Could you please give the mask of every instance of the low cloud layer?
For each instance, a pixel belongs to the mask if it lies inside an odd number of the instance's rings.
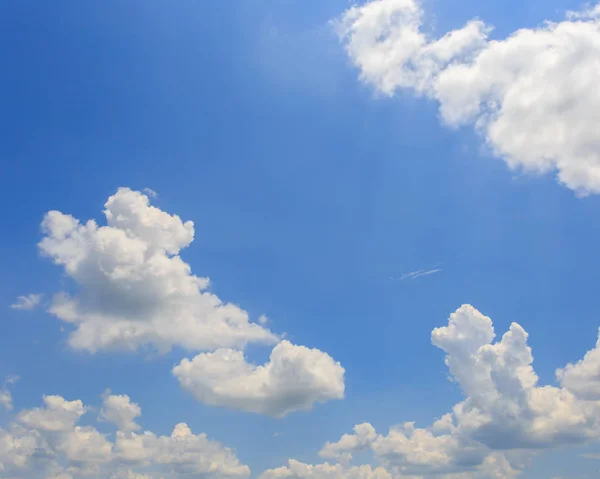
[[[130,422],[124,421],[125,429],[117,428],[114,432],[114,441],[91,425],[83,426],[79,424],[84,415],[90,415],[93,410],[78,400],[69,401],[60,396],[45,396],[41,407],[21,411],[7,427],[0,429],[0,477],[25,479],[159,479],[171,479],[195,477],[212,478],[247,478],[250,473],[248,466],[241,464],[234,451],[202,434],[195,435],[185,423],[177,424],[169,436],[160,436],[148,431],[139,434],[132,432]],[[104,395],[104,406],[112,409],[141,411],[138,405],[131,402],[128,396]]]
[[[559,181],[581,195],[600,193],[600,140],[597,134],[597,126],[600,121],[600,95],[596,84],[600,73],[600,5],[580,12],[570,12],[565,20],[557,23],[545,22],[537,28],[520,29],[505,39],[489,40],[491,27],[479,20],[472,20],[463,27],[435,39],[425,34],[423,27],[423,13],[420,0],[374,0],[362,5],[353,6],[334,22],[351,60],[359,70],[361,79],[386,95],[392,95],[401,88],[437,100],[443,123],[451,126],[472,125],[482,136],[492,152],[505,160],[509,167],[531,173],[555,172]]]
[[[391,427],[387,434],[378,433],[370,423],[356,425],[353,433],[344,435],[339,441],[328,443],[321,449],[320,456],[338,463],[313,466],[292,462],[287,466],[267,472],[264,477],[308,478],[313,477],[341,477],[357,470],[349,464],[354,453],[370,450],[383,468],[394,477],[418,479],[507,478],[516,477],[523,471],[538,452],[559,447],[586,443],[600,438],[600,342],[579,362],[557,370],[558,386],[541,385],[532,365],[533,358],[526,331],[517,322],[496,342],[492,320],[469,305],[464,305],[451,315],[447,326],[434,329],[431,342],[446,353],[445,361],[453,380],[460,386],[465,399],[453,406],[450,412],[426,428],[419,428],[412,422]],[[375,471],[371,470],[365,477],[372,477]],[[329,476],[325,470],[338,471]]]

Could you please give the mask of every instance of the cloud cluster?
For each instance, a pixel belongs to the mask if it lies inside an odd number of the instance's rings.
[[[491,319],[469,305],[464,305],[451,315],[447,326],[434,329],[431,342],[446,353],[445,361],[453,380],[459,385],[465,398],[455,405],[450,412],[426,428],[417,428],[413,422],[392,427],[387,434],[379,434],[369,422],[355,426],[353,434],[346,434],[339,441],[325,444],[320,453],[321,457],[337,460],[338,465],[300,466],[295,462],[286,467],[269,471],[266,477],[331,477],[324,473],[315,475],[314,471],[339,470],[349,471],[353,452],[370,450],[383,467],[395,477],[420,478],[477,478],[484,479],[517,477],[538,451],[600,439],[600,342],[579,362],[556,371],[560,386],[540,385],[532,365],[533,359],[531,350],[527,343],[528,335],[520,325],[513,323],[500,340],[494,342],[495,334]]]
[[[250,321],[248,313],[234,304],[223,303],[216,295],[208,291],[209,279],[195,276],[179,255],[194,239],[194,225],[151,205],[146,194],[121,187],[105,204],[106,226],[99,226],[93,219],[82,224],[72,216],[56,211],[47,212],[42,224],[44,236],[39,245],[41,251],[62,267],[79,288],[75,297],[63,292],[54,296],[49,312],[73,327],[68,343],[74,348],[91,352],[115,349],[137,350],[142,347],[153,347],[160,351],[167,351],[174,346],[201,353],[192,359],[184,359],[173,371],[183,387],[200,400],[210,405],[230,407],[279,417],[299,409],[310,409],[314,403],[344,398],[344,369],[326,353],[282,341],[266,327],[266,317],[260,316],[257,323]],[[127,398],[111,397],[114,403],[104,405],[104,419],[134,431],[136,412],[124,410],[122,404]],[[275,344],[269,363],[257,366],[246,361],[242,349],[249,343]]]
[[[79,400],[69,401],[59,396],[45,396],[43,407],[21,411],[12,423],[0,430],[0,476],[27,479],[107,479],[171,479],[187,477],[219,478],[247,478],[250,473],[248,466],[241,464],[232,450],[215,441],[208,439],[205,434],[195,435],[185,423],[177,424],[169,436],[160,436],[148,431],[138,434],[131,431],[131,425],[126,422],[114,432],[114,441],[93,427],[79,425],[81,418],[91,410]],[[115,396],[106,394],[104,398],[103,410],[113,409],[141,412],[140,408],[126,396]]]
[[[532,173],[544,173],[555,171],[560,182],[582,195],[600,192],[600,140],[596,132],[596,126],[600,120],[600,98],[596,80],[600,74],[600,6],[595,6],[581,12],[570,12],[565,20],[557,23],[547,22],[537,28],[519,30],[504,40],[489,40],[490,27],[478,20],[469,21],[463,28],[452,31],[437,39],[430,38],[423,32],[423,13],[420,0],[375,0],[352,7],[334,22],[351,60],[359,70],[361,79],[386,95],[391,95],[399,89],[409,89],[438,101],[443,122],[452,126],[471,124],[480,132],[493,153],[506,161],[510,168]]]

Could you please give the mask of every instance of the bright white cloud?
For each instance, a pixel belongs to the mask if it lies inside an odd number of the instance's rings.
[[[311,408],[314,403],[344,398],[344,369],[324,352],[281,341],[273,349],[270,362],[261,367],[247,363],[241,350],[248,342],[277,343],[280,339],[267,328],[268,318],[262,314],[255,323],[250,321],[247,312],[235,305],[222,303],[218,297],[207,291],[209,280],[192,275],[190,267],[178,254],[194,240],[194,225],[151,205],[147,195],[123,187],[105,203],[106,226],[99,226],[92,219],[83,224],[71,216],[55,211],[47,213],[42,224],[44,236],[38,247],[68,274],[80,288],[76,297],[69,297],[65,292],[55,296],[49,311],[58,318],[74,327],[68,341],[72,347],[93,352],[117,348],[134,350],[144,346],[152,346],[163,352],[176,345],[191,351],[215,351],[184,360],[173,370],[179,382],[198,399],[206,403],[281,417],[291,411]],[[134,431],[139,410],[127,397],[107,395],[101,414],[102,418],[115,424],[123,431]]]
[[[520,29],[506,39],[493,41],[487,39],[491,29],[476,19],[438,39],[427,38],[422,28],[422,12],[419,0],[374,0],[363,5],[350,7],[336,23],[338,31],[345,44],[349,56],[360,72],[361,79],[389,96],[399,89],[407,89],[438,100],[443,121],[452,126],[471,124],[482,134],[493,153],[506,161],[510,168],[533,173],[556,172],[559,181],[582,195],[600,192],[600,142],[596,130],[600,117],[600,96],[596,80],[600,75],[600,6],[594,6],[582,12],[569,14],[566,20],[559,23],[547,22],[535,29]]]
[[[352,452],[368,449],[377,437],[376,429],[370,423],[365,423],[354,426],[354,434],[344,434],[340,440],[334,443],[327,443],[319,453],[320,457],[337,459],[346,462],[352,460]]]
[[[600,400],[600,334],[595,348],[587,352],[583,359],[574,364],[568,364],[565,368],[557,370],[557,378],[563,386],[572,392],[579,398],[587,400]]]
[[[128,395],[112,395],[108,390],[103,397],[103,405],[100,414],[100,418],[114,424],[118,430],[127,432],[140,430],[140,426],[136,424],[135,419],[141,416],[141,409],[139,405],[132,402]]]
[[[287,341],[282,341],[272,350],[269,362],[262,366],[258,366],[248,363],[241,351],[221,349],[211,353],[202,353],[191,360],[185,359],[172,370],[183,388],[191,392],[198,400],[211,405],[229,407],[279,417],[283,416],[292,411],[310,409],[314,403],[344,398],[344,368],[323,351],[294,345]]]
[[[105,203],[106,226],[99,226],[92,219],[83,224],[71,216],[54,210],[47,213],[42,224],[44,236],[39,245],[41,251],[64,269],[79,287],[79,295],[70,298],[66,293],[56,295],[50,308],[51,314],[75,327],[68,341],[72,347],[93,352],[110,348],[133,349],[149,345],[164,351],[176,345],[189,350],[213,350],[220,347],[241,347],[250,342],[274,343],[278,339],[269,330],[257,323],[250,322],[247,312],[235,305],[222,303],[217,296],[207,291],[209,280],[192,275],[190,266],[180,258],[179,252],[194,240],[194,227],[192,221],[184,222],[176,215],[171,215],[151,205],[147,196],[126,188],[122,188]]]
[[[392,479],[392,476],[383,467],[373,468],[367,465],[349,467],[338,464],[331,464],[327,463],[315,465],[310,465],[294,460],[290,460],[287,466],[269,470],[260,475],[260,479]]]
[[[0,476],[18,479],[36,479],[40,477],[52,479],[175,479],[187,477],[247,479],[250,472],[248,467],[240,463],[234,452],[215,441],[208,439],[205,434],[195,435],[185,423],[178,424],[169,436],[160,436],[148,431],[139,434],[129,431],[117,430],[114,442],[91,426],[79,426],[78,421],[90,409],[80,401],[68,401],[59,396],[45,396],[44,407],[21,411],[15,420],[5,428],[0,428]],[[121,411],[125,402],[131,407],[132,402],[123,400],[126,396],[115,396],[105,395],[103,409],[109,403],[114,410],[116,402]]]
[[[35,408],[23,411],[17,416],[20,423],[38,431],[51,432],[62,432],[74,430],[75,425],[87,410],[80,400],[72,401],[67,401],[60,396],[53,395],[43,397],[44,407],[40,408]]]
[[[35,309],[39,305],[41,300],[43,296],[42,294],[27,294],[29,295],[18,296],[17,301],[13,304],[11,306],[12,309],[29,311]]]
[[[378,434],[370,424],[366,423],[355,426],[353,434],[345,434],[339,441],[325,444],[319,456],[339,460],[336,470],[346,470],[354,452],[370,450],[379,463],[394,477],[429,479],[504,479],[518,476],[527,466],[537,451],[600,439],[600,399],[598,384],[600,365],[598,353],[600,342],[579,362],[556,371],[562,387],[541,385],[532,367],[533,355],[527,343],[528,335],[520,325],[513,323],[505,334],[496,342],[492,320],[469,305],[464,305],[451,315],[447,326],[436,328],[432,333],[432,343],[446,353],[445,361],[453,379],[463,391],[464,399],[453,407],[451,412],[436,421],[429,428],[417,428],[413,422],[394,426],[385,434]],[[308,473],[292,473],[289,466],[267,472],[274,477],[308,477]],[[317,466],[297,466],[303,471],[322,471],[335,466],[324,464]]]

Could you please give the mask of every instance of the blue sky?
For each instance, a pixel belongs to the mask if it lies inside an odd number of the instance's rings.
[[[18,420],[19,412],[42,407],[42,395],[54,395],[101,409],[106,388],[140,405],[142,429],[167,437],[179,422],[233,449],[254,478],[293,459],[311,465],[325,462],[317,452],[366,421],[382,436],[394,425],[410,421],[425,429],[464,398],[460,385],[449,381],[443,352],[431,344],[431,330],[447,325],[449,315],[465,303],[492,318],[498,341],[514,321],[527,330],[540,383],[557,386],[555,370],[580,360],[597,343],[600,300],[594,291],[600,269],[597,185],[590,180],[557,181],[555,170],[576,171],[578,146],[543,153],[561,158],[543,175],[529,173],[530,150],[494,138],[496,150],[511,151],[518,168],[510,170],[505,156],[491,153],[482,140],[492,129],[478,132],[469,124],[449,126],[439,119],[447,98],[400,85],[382,92],[380,70],[360,69],[370,49],[347,50],[363,28],[355,24],[341,42],[331,23],[351,7],[347,1],[133,2],[4,2],[0,7],[0,47],[4,60],[0,192],[5,233],[1,237],[0,303],[4,305],[0,338],[0,377],[19,376],[17,383],[6,385],[15,406],[12,411],[0,409],[0,424],[7,432]],[[344,367],[344,398],[328,398],[281,418],[205,403],[179,384],[171,369],[183,359],[213,352],[200,346],[191,352],[175,340],[169,353],[76,348],[69,341],[71,326],[47,311],[56,292],[97,295],[96,282],[79,283],[50,257],[40,254],[41,222],[49,210],[105,225],[104,204],[121,187],[158,192],[151,205],[194,224],[195,236],[182,247],[181,256],[197,277],[211,277],[211,291],[224,301],[241,306],[254,322],[265,313],[270,329],[295,344],[318,350]],[[520,28],[538,28],[544,20],[564,21],[566,11],[583,9],[579,1],[488,2],[427,0],[421,3],[424,13],[422,29],[435,39],[476,17],[495,27],[488,38],[502,40]],[[600,464],[580,454],[600,452],[590,431],[588,440],[561,441],[537,448],[519,478],[593,478]],[[385,466],[393,476],[415,478],[402,464],[355,451],[355,460]],[[130,478],[205,477],[167,471],[162,464],[156,471],[140,466]],[[273,345],[250,344],[244,350],[249,362],[267,362]],[[115,429],[90,411],[80,420],[113,440]],[[82,461],[65,464],[64,459],[46,477],[78,477]],[[43,294],[38,307],[28,310],[10,308],[20,295]],[[12,469],[0,450],[7,477],[40,477],[36,470]],[[539,98],[530,104],[529,126],[543,106]],[[404,273],[438,270],[435,274],[400,280]],[[593,167],[581,160],[584,178],[594,177]],[[451,68],[445,65],[435,75],[440,78]],[[583,21],[599,30],[593,16]],[[598,96],[580,101],[594,106]]]

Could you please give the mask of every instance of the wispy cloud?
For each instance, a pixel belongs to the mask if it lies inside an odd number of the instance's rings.
[[[43,294],[30,294],[26,295],[17,297],[17,301],[9,307],[13,309],[20,310],[32,310],[36,308],[39,304],[42,298]]]
[[[412,280],[416,279],[420,277],[428,276],[444,271],[440,268],[431,269],[419,270],[403,274],[398,278],[390,278],[394,281],[400,280],[401,281],[408,280]]]
[[[11,392],[8,390],[8,386],[14,384],[19,380],[19,376],[8,376],[5,380],[0,390],[0,406],[9,411],[13,410],[13,400]]]
[[[154,198],[158,197],[158,193],[150,188],[147,187],[142,190],[148,197]]]
[[[586,453],[584,454],[580,454],[580,457],[588,459],[592,459],[596,460],[600,459],[600,454],[596,453]]]

